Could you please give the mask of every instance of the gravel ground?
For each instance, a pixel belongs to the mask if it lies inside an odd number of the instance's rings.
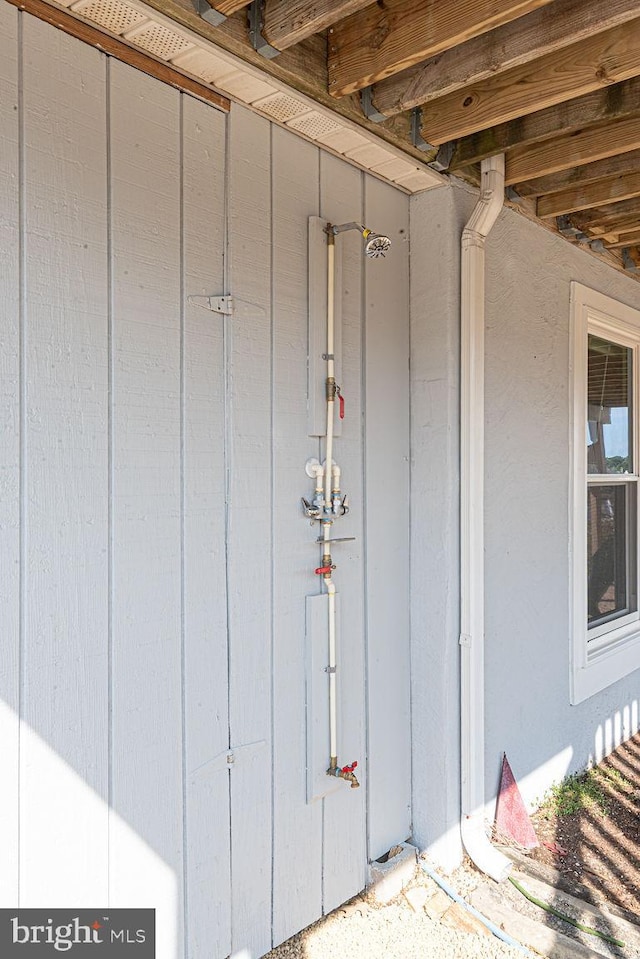
[[[379,906],[361,895],[281,945],[268,954],[269,959],[357,959],[446,959],[497,959],[523,956],[522,952],[506,945],[496,937],[465,932],[430,917],[422,907],[414,911],[404,892],[387,906]],[[480,880],[479,875],[462,868],[447,878],[447,882],[461,895],[467,896]],[[419,869],[416,878],[409,888],[423,887],[432,896],[438,887]]]

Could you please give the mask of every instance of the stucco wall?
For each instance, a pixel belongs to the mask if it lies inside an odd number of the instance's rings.
[[[556,780],[598,758],[638,729],[639,672],[577,706],[569,705],[569,298],[573,279],[636,307],[640,306],[640,285],[514,211],[504,209],[487,243],[486,312],[486,457],[485,469],[486,695],[486,794],[488,814],[492,814],[502,754],[506,750],[527,802],[533,803]],[[416,197],[411,200],[412,570],[413,795],[414,837],[420,846],[429,846],[443,865],[452,865],[459,853],[459,648],[458,504],[459,486],[459,238],[477,197],[471,189],[455,183],[444,190]]]
[[[486,362],[486,665],[487,713],[486,767],[488,795],[496,786],[501,754],[506,751],[526,799],[532,802],[555,779],[598,758],[638,729],[639,671],[574,707],[569,704],[569,447],[570,425],[570,282],[575,280],[634,307],[640,307],[640,284],[514,212],[505,210],[488,242]]]

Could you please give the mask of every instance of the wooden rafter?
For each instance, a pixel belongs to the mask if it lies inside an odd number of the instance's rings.
[[[213,0],[211,6],[217,11],[225,16],[229,16],[246,7],[250,4],[251,0]]]
[[[385,0],[384,4],[375,4],[337,23],[329,32],[329,54],[328,58],[329,92],[335,97],[342,97],[456,45],[547,4],[551,0]]]
[[[618,233],[623,231],[626,224],[630,224],[628,229],[634,229],[633,224],[640,222],[640,199],[634,198],[617,203],[604,205],[571,215],[571,222],[585,232],[595,230],[603,234]]]
[[[515,190],[523,197],[538,197],[564,190],[585,186],[596,181],[640,171],[640,149],[626,153],[619,154],[591,163],[530,180],[515,184]]]
[[[626,24],[593,36],[541,58],[533,63],[511,69],[466,89],[431,101],[423,111],[422,135],[429,143],[440,144],[580,96],[601,87],[640,75],[640,6],[637,18]]]
[[[629,151],[640,149],[640,115],[614,123],[587,129],[578,133],[568,133],[542,142],[534,146],[527,144],[515,148],[506,155],[506,182],[511,185],[522,181],[564,170]]]
[[[306,0],[265,0],[263,35],[270,45],[279,50],[284,50],[298,43],[302,40],[325,29],[335,22],[372,4],[376,0],[318,0],[314,3],[310,3]]]
[[[508,69],[525,64],[598,33],[620,25],[638,16],[638,0],[556,0],[551,9],[542,8],[429,59],[376,84],[372,92],[373,103],[377,111],[389,117],[493,76]]]
[[[494,127],[459,140],[455,143],[450,168],[454,172],[497,153],[509,151],[519,147],[524,149],[551,137],[579,130],[590,125],[615,121],[633,117],[640,113],[640,78],[633,78],[564,103]]]
[[[610,249],[615,249],[630,246],[637,246],[640,242],[640,230],[637,229],[630,232],[623,233],[614,241],[609,242],[605,241],[605,245]]]
[[[611,201],[620,201],[640,196],[640,173],[636,172],[623,176],[613,177],[580,186],[567,189],[541,197],[537,204],[537,215],[542,218],[554,217],[603,205]]]

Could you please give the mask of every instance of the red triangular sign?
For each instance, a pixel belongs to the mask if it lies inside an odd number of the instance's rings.
[[[505,753],[503,759],[500,787],[497,803],[495,822],[496,832],[500,835],[509,837],[525,848],[533,848],[538,846],[538,841],[523,800]]]

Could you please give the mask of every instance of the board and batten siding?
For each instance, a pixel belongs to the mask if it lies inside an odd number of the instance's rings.
[[[0,622],[0,752],[4,781],[0,796],[0,906],[155,906],[159,959],[256,958],[365,886],[367,863],[410,834],[408,463],[408,197],[239,106],[227,116],[2,3],[0,10]],[[307,803],[307,698],[306,597],[318,594],[316,530],[303,518],[299,498],[311,492],[304,462],[321,454],[322,443],[308,434],[308,217],[362,221],[393,238],[386,260],[365,261],[357,233],[340,236],[343,389],[348,411],[334,452],[352,508],[335,535],[357,537],[335,550],[341,617],[341,745],[346,763],[358,759],[362,789],[340,788]],[[234,294],[234,315],[218,315],[189,297]]]

